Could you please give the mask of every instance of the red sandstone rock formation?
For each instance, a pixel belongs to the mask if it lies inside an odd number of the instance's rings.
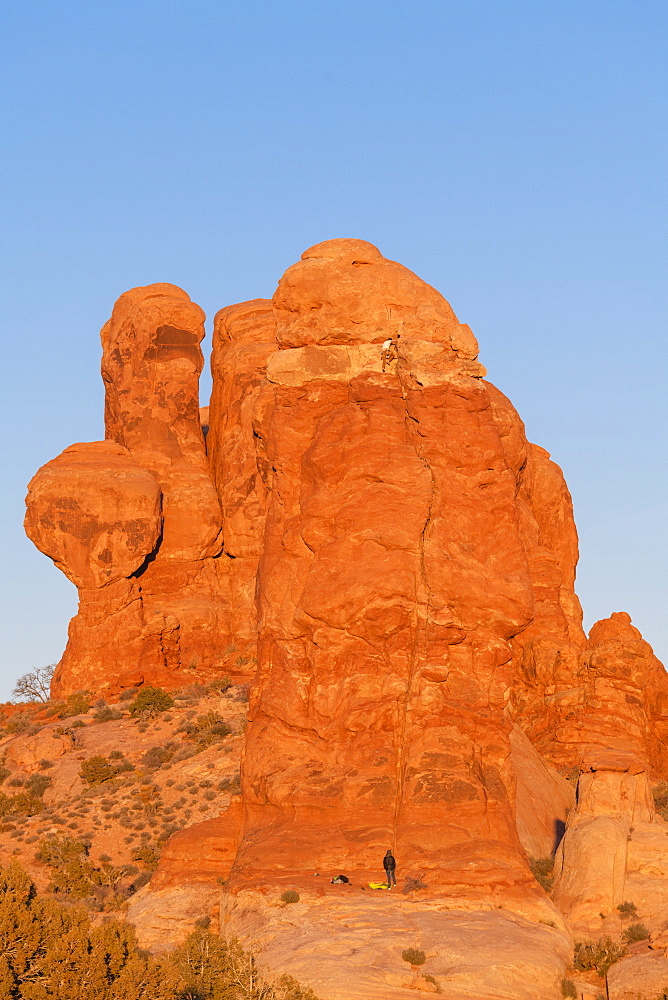
[[[512,815],[512,783],[505,772],[509,730],[502,714],[510,681],[510,638],[532,619],[533,599],[527,565],[513,513],[515,483],[509,472],[480,367],[470,354],[462,359],[451,337],[460,327],[446,302],[409,272],[380,258],[374,248],[356,241],[334,241],[309,251],[281,282],[275,300],[279,343],[287,346],[269,358],[267,374],[274,399],[257,427],[273,471],[263,551],[258,575],[259,665],[247,742],[244,786],[247,831],[234,868],[236,880],[266,876],[277,867],[296,872],[332,867],[373,872],[386,845],[394,845],[408,867],[422,866],[434,880],[448,880],[448,852],[484,877],[522,883],[522,867]],[[389,293],[393,308],[409,332],[394,370],[379,373],[377,342],[397,331],[386,309]],[[350,337],[348,301],[363,298],[371,320]],[[416,313],[423,294],[431,306],[422,325]]]
[[[233,895],[297,886],[309,894],[314,871],[346,871],[360,883],[378,876],[381,856],[390,845],[400,860],[400,876],[421,876],[429,885],[431,907],[452,899],[469,907],[503,904],[528,919],[558,916],[529,873],[525,851],[551,852],[566,820],[571,791],[533,748],[558,765],[574,765],[587,753],[634,752],[644,773],[667,774],[668,683],[663,669],[626,615],[616,614],[585,636],[574,586],[577,539],[569,494],[561,472],[543,449],[529,442],[513,405],[484,376],[475,339],[436,290],[362,240],[333,240],[309,249],[283,277],[273,298],[229,306],[216,316],[212,364],[214,383],[209,412],[198,410],[202,314],[181,290],[161,284],[122,295],[103,333],[107,442],[74,446],[41,470],[30,485],[27,532],[80,588],[80,608],[54,686],[55,692],[114,689],[140,681],[176,686],[256,659],[240,796],[224,816],[173,837],[151,888],[137,901],[143,920],[187,882],[215,883],[223,875]],[[561,852],[575,858],[583,824],[576,816]],[[381,371],[380,347],[388,337],[398,341],[398,358]],[[577,864],[567,863],[560,885],[578,885]]]
[[[202,311],[177,286],[161,284],[134,289],[121,296],[102,332],[106,441],[74,446],[40,470],[29,485],[26,531],[79,588],[80,608],[71,625],[68,645],[53,682],[53,694],[60,695],[85,688],[106,694],[143,681],[173,686],[226,672],[222,653],[229,640],[229,619],[220,581],[221,517],[218,498],[208,471],[198,406],[198,380],[203,361],[199,345],[204,333]]]
[[[556,763],[565,766],[578,765],[587,751],[615,749],[640,756],[657,776],[668,776],[668,680],[665,669],[625,612],[617,612],[593,626],[584,644],[576,646],[553,636],[543,639],[530,639],[522,645],[523,635],[517,638],[519,668],[514,687],[514,713],[540,752]]]
[[[213,386],[208,418],[207,448],[211,473],[219,495],[222,514],[224,546],[225,592],[230,618],[230,639],[242,655],[254,657],[256,652],[257,624],[255,595],[257,567],[262,550],[270,471],[256,428],[265,395],[267,357],[276,350],[276,332],[271,300],[258,299],[221,309],[215,317],[211,363]]]

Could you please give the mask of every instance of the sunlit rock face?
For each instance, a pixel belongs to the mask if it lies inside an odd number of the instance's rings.
[[[383,877],[381,858],[392,847],[400,875],[424,886],[413,899],[416,927],[435,928],[445,907],[485,914],[502,906],[513,915],[517,949],[537,945],[532,987],[551,997],[571,944],[561,915],[531,875],[526,854],[550,855],[561,842],[556,900],[575,925],[617,898],[626,816],[620,799],[640,781],[646,806],[649,775],[667,774],[668,687],[664,670],[625,614],[616,613],[585,635],[574,585],[578,550],[571,500],[561,471],[544,449],[527,441],[522,421],[509,400],[485,378],[474,336],[437,290],[363,240],[332,240],[308,249],[280,280],[274,297],[226,306],[214,318],[211,403],[200,410],[198,392],[204,314],[176,285],[154,285],[124,293],[102,331],[107,441],[73,446],[39,471],[30,485],[26,531],[80,589],[80,608],[53,685],[57,695],[85,688],[102,694],[140,683],[174,688],[226,674],[251,683],[240,793],[222,815],[172,836],[155,877],[132,905],[141,938],[156,947],[168,921],[171,944],[183,935],[193,885],[212,898],[225,880],[227,930],[283,942],[271,895],[297,887],[324,935],[338,941],[348,918],[324,873],[346,872],[359,920],[371,919],[368,883]],[[611,844],[608,862],[590,885],[578,872],[595,857],[600,830]],[[393,996],[398,985],[372,977],[359,991],[324,996]],[[574,789],[562,776],[576,768],[586,795],[572,813]],[[648,832],[638,857],[656,833],[656,816],[642,813]],[[380,354],[389,339],[395,346],[384,367]],[[598,801],[594,823],[584,801]],[[478,996],[493,996],[474,976]]]
[[[102,332],[106,441],[73,446],[38,472],[28,487],[26,530],[37,546],[52,558],[79,588],[79,613],[71,622],[68,646],[53,681],[53,693],[59,696],[83,689],[109,694],[134,684],[151,683],[174,687],[221,672],[221,637],[229,632],[229,614],[218,557],[222,547],[222,526],[219,500],[208,469],[204,439],[199,418],[198,383],[203,361],[200,345],[204,332],[204,314],[179,287],[162,283],[132,290],[121,296]]]

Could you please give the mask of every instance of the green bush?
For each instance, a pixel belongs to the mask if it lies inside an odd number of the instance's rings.
[[[169,693],[158,687],[153,687],[150,686],[140,689],[135,699],[130,706],[131,715],[143,717],[152,716],[173,707],[174,701]]]
[[[414,967],[423,965],[426,961],[426,956],[425,952],[416,948],[409,948],[402,951],[402,960]]]
[[[564,977],[561,982],[561,993],[563,998],[573,998],[573,1000],[577,1000],[577,991],[573,980]]]
[[[211,710],[205,714],[198,716],[196,720],[185,721],[176,731],[183,732],[198,746],[203,748],[225,739],[232,731],[231,727],[224,722],[216,711]]]
[[[3,956],[2,995],[9,998],[48,997],[81,1000],[93,995],[100,1000],[140,1000],[146,996],[156,1000],[176,1000],[179,980],[177,972],[138,950],[132,926],[113,922],[93,929],[84,907],[64,905],[55,900],[39,896],[29,878],[17,865],[0,872],[0,952]]]
[[[17,864],[0,870],[0,914],[1,996],[16,1000],[27,999],[87,1000],[92,995],[98,1000],[245,1000],[317,1000],[316,996],[289,976],[282,976],[272,985],[259,974],[254,958],[235,941],[227,941],[200,925],[171,955],[155,958],[139,949],[132,925],[111,920],[93,927],[84,906],[67,904],[39,895],[29,877]]]
[[[89,895],[96,883],[94,877],[94,867],[88,858],[88,848],[81,840],[65,836],[53,836],[43,839],[40,843],[36,859],[47,865],[51,870],[51,891],[65,893],[76,899],[81,899]]]
[[[623,940],[629,944],[645,940],[649,937],[649,932],[645,925],[639,922],[632,924],[622,933]]]
[[[300,898],[299,893],[294,890],[287,890],[282,893],[281,897],[281,901],[286,904],[290,904],[294,903],[299,902]]]
[[[575,946],[573,966],[577,971],[594,971],[603,979],[612,965],[626,955],[626,950],[623,946],[615,944],[609,936],[602,938],[595,942],[577,942]]]
[[[529,866],[534,877],[548,895],[551,892],[554,880],[554,859],[550,857],[539,858],[529,857]]]
[[[62,719],[87,713],[91,707],[90,700],[90,694],[87,692],[77,692],[68,696],[64,706],[59,707],[58,716]]]
[[[0,792],[0,817],[13,816],[31,816],[35,815],[41,811],[43,807],[41,799],[27,792],[23,792],[13,796],[9,796]]]
[[[101,755],[95,755],[83,762],[80,771],[81,778],[90,785],[97,785],[117,777],[123,773],[134,770],[133,766],[127,760],[123,759],[112,764],[107,758]]]

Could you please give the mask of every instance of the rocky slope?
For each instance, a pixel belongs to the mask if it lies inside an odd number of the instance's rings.
[[[48,706],[5,707],[0,734],[3,821],[0,830],[0,866],[17,860],[43,888],[53,873],[34,856],[44,840],[78,840],[90,846],[89,859],[96,866],[103,857],[117,870],[129,866],[152,870],[166,839],[174,832],[222,814],[239,785],[239,762],[247,705],[246,688],[230,686],[223,691],[191,685],[174,694],[174,704],[167,711],[132,714],[130,697],[111,706],[101,701],[89,708],[85,702],[55,702]],[[34,798],[26,808],[5,800],[29,794]],[[136,871],[118,878],[124,889],[134,886]],[[128,893],[107,901],[109,909],[120,906]],[[145,859],[132,859],[139,849],[145,853]],[[92,760],[98,766],[89,773],[85,770]]]
[[[508,399],[485,378],[475,338],[436,290],[362,240],[334,240],[311,248],[284,274],[273,297],[227,307],[216,315],[212,360],[213,390],[209,408],[199,414],[197,394],[203,316],[182,290],[168,284],[136,289],[122,296],[102,333],[107,441],[73,446],[38,472],[29,486],[27,533],[80,588],[80,608],[54,682],[55,696],[86,689],[109,698],[131,685],[206,683],[223,673],[252,684],[242,755],[240,792],[222,812],[173,834],[151,883],[133,896],[130,912],[146,945],[163,948],[178,941],[201,904],[220,913],[220,929],[260,943],[267,964],[293,972],[327,998],[392,997],[407,983],[401,948],[422,947],[447,997],[557,998],[572,945],[571,934],[619,933],[617,907],[631,892],[652,932],[664,919],[663,821],[654,812],[650,786],[667,777],[668,679],[628,616],[618,612],[585,635],[574,585],[578,545],[570,497],[561,472],[545,450],[527,441],[522,421]],[[388,846],[398,857],[401,893],[369,889]],[[534,879],[528,858],[556,853],[554,901]],[[394,337],[399,357],[382,368],[381,346]],[[346,872],[350,886],[330,885],[335,873]],[[280,901],[286,889],[300,895],[297,904]],[[581,786],[573,811],[573,780]]]

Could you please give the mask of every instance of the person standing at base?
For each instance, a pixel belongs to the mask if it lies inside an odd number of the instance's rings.
[[[395,868],[396,870],[396,861],[392,853],[391,849],[388,849],[383,860],[383,865],[385,870],[388,889],[392,888],[392,884],[396,885]]]

